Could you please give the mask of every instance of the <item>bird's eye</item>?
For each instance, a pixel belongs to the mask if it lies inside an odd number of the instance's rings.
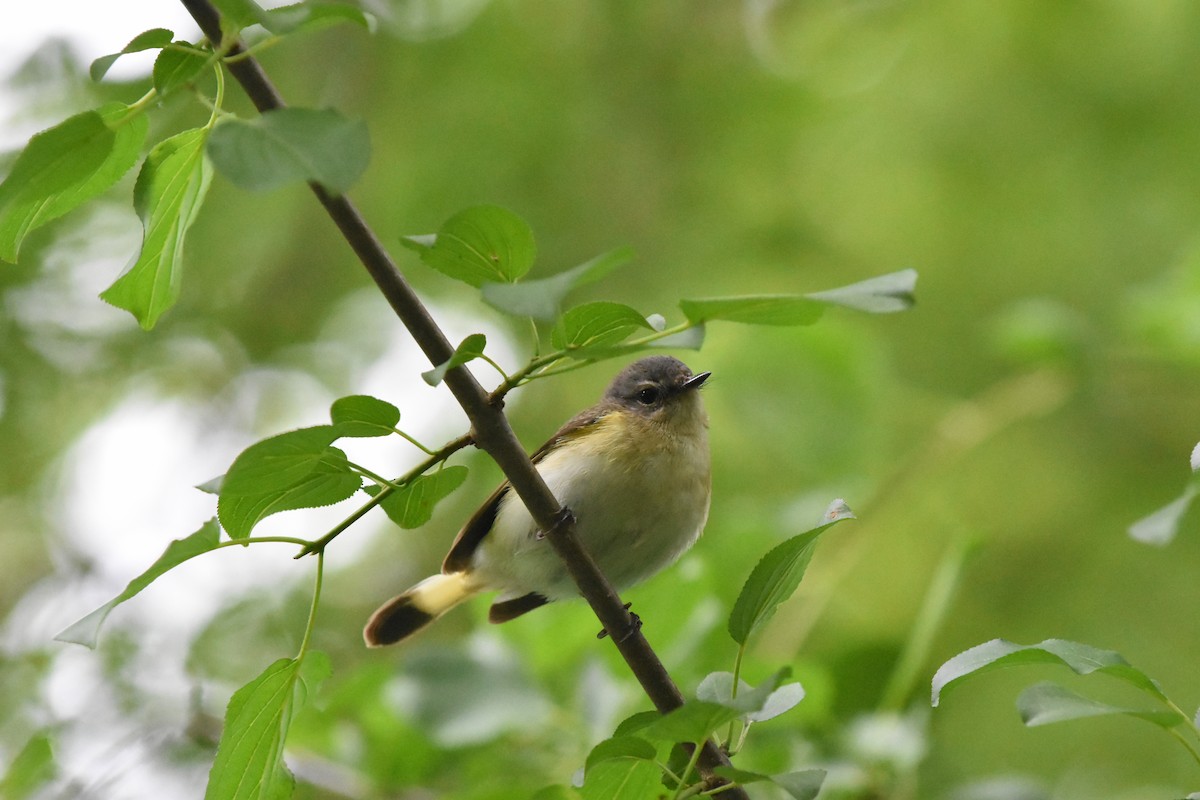
[[[660,390],[655,387],[645,387],[637,392],[636,398],[641,404],[649,406],[654,404],[660,399]]]

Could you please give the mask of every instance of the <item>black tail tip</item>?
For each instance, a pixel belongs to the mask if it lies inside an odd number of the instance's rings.
[[[401,595],[377,610],[372,616],[365,627],[363,634],[367,647],[380,647],[398,643],[411,636],[434,620],[435,616],[415,606],[409,595]]]

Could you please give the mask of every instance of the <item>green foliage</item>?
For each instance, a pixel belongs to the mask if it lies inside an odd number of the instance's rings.
[[[152,83],[156,91],[161,95],[166,95],[193,82],[201,73],[209,62],[209,55],[184,41],[174,41],[172,46],[164,47],[155,60],[152,72]]]
[[[392,434],[399,423],[401,415],[399,409],[391,403],[367,395],[353,395],[338,399],[331,405],[330,413],[337,437],[377,437]]]
[[[111,103],[96,110],[80,113],[33,137],[18,158],[0,188],[0,259],[16,262],[23,240],[34,230],[80,206],[110,188],[135,162],[147,131],[146,119],[123,104]]]
[[[51,737],[45,733],[38,733],[31,737],[12,759],[6,770],[0,778],[0,795],[10,800],[24,800],[32,795],[54,775],[56,768]]]
[[[575,288],[597,281],[633,259],[633,250],[628,247],[622,247],[599,255],[577,266],[547,278],[511,283],[486,282],[481,285],[482,297],[487,303],[500,310],[519,317],[527,317],[544,322],[554,321],[559,315],[564,298]]]
[[[224,728],[205,794],[205,800],[280,800],[291,796],[294,788],[294,778],[283,762],[283,747],[291,716],[300,661],[286,657],[273,663],[256,678],[233,694],[226,711]]]
[[[1030,727],[1072,720],[1105,716],[1125,716],[1143,720],[1170,731],[1200,764],[1200,730],[1195,722],[1165,695],[1156,681],[1130,664],[1118,653],[1075,642],[1053,639],[1026,646],[996,639],[964,651],[941,666],[933,676],[932,703],[936,707],[947,689],[970,677],[1004,667],[1029,664],[1050,663],[1065,665],[1079,675],[1104,674],[1130,685],[1155,704],[1153,708],[1128,708],[1086,697],[1053,683],[1039,683],[1029,687],[1018,697],[1017,706],[1023,721]],[[1176,728],[1186,729],[1181,734]]]
[[[94,60],[90,66],[89,73],[92,80],[97,82],[101,81],[115,62],[123,55],[153,49],[160,49],[165,47],[173,41],[174,33],[168,29],[160,28],[154,28],[143,32],[134,37],[127,45],[118,52],[102,56]]]
[[[478,288],[489,282],[511,283],[526,274],[533,264],[537,251],[532,231],[522,219],[509,210],[496,206],[478,206],[461,211],[450,218],[435,234],[403,237],[401,244],[418,254],[424,263],[445,275]]]
[[[141,574],[129,582],[125,589],[113,599],[59,633],[55,638],[60,641],[76,643],[91,648],[95,646],[101,626],[111,611],[119,604],[135,596],[158,578],[179,564],[217,548],[219,539],[219,529],[215,520],[210,520],[189,536],[171,542],[157,561]]]
[[[422,379],[431,386],[436,386],[441,383],[448,371],[482,356],[486,342],[486,337],[482,334],[470,334],[455,349],[450,358],[433,369],[422,373]]]
[[[451,466],[443,468],[432,474],[419,476],[396,491],[386,496],[380,504],[390,519],[402,528],[413,529],[421,527],[431,519],[434,507],[464,483],[469,470],[462,466]]]
[[[344,194],[360,177],[370,160],[370,143],[366,127],[361,121],[348,119],[335,111],[298,108],[286,108],[268,112],[253,120],[229,119],[216,127],[208,143],[208,154],[219,171],[238,186],[251,191],[269,191],[295,182],[308,181],[319,183],[334,194]]]
[[[563,314],[553,330],[552,343],[555,348],[567,351],[574,357],[586,357],[589,353],[600,352],[624,340],[639,329],[653,330],[651,324],[635,309],[619,303],[601,301],[586,304],[573,308]]]
[[[819,537],[828,529],[842,520],[855,518],[853,514],[841,501],[835,501],[826,513],[825,524],[787,540],[774,548],[760,560],[743,586],[729,619],[728,632],[735,642],[744,646],[752,633],[768,621],[782,602],[792,595],[798,586],[810,561]]]
[[[183,132],[160,143],[150,152],[139,174],[134,193],[134,207],[143,224],[144,235],[141,250],[129,270],[100,295],[102,299],[133,314],[143,328],[149,330],[178,299],[182,277],[183,248],[188,231],[195,220],[208,189],[212,171],[202,151],[209,134],[207,127]]]

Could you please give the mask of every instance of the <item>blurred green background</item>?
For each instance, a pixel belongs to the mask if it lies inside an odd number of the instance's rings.
[[[812,329],[770,329],[713,323],[702,352],[679,355],[708,371],[715,492],[707,534],[678,567],[628,594],[684,689],[733,661],[723,621],[745,576],[768,547],[815,524],[828,501],[843,496],[859,516],[822,543],[802,589],[757,640],[745,675],[754,682],[789,664],[809,694],[795,712],[755,728],[740,766],[773,770],[835,764],[827,797],[1177,797],[1200,788],[1200,769],[1164,732],[1127,719],[1023,729],[1012,702],[1021,686],[1049,677],[1120,700],[1119,687],[1034,667],[978,678],[928,711],[928,677],[945,658],[995,636],[1030,643],[1057,636],[1120,651],[1189,711],[1200,702],[1200,541],[1190,514],[1177,541],[1160,549],[1132,542],[1125,529],[1181,492],[1196,439],[1200,330],[1200,5],[1190,1],[981,3],[800,0],[533,3],[526,0],[378,1],[379,34],[348,27],[319,32],[265,52],[262,59],[288,101],[365,118],[372,137],[371,169],[351,194],[455,338],[483,329],[509,367],[529,354],[530,335],[396,246],[399,235],[430,232],[461,207],[496,202],[527,218],[538,237],[540,277],[622,244],[634,247],[637,262],[573,298],[618,300],[677,321],[680,297],[821,290],[910,266],[919,270],[918,307],[897,317],[831,312]],[[430,445],[463,431],[462,415],[420,381],[418,355],[305,189],[250,195],[217,178],[191,236],[182,301],[150,335],[96,298],[137,244],[129,179],[108,205],[75,214],[30,239],[21,265],[0,270],[0,468],[1,762],[45,729],[59,758],[45,797],[198,797],[228,693],[295,647],[310,593],[311,567],[279,551],[217,554],[224,582],[140,597],[116,612],[96,654],[50,641],[58,629],[116,592],[172,539],[193,531],[216,505],[188,487],[219,473],[245,444],[288,427],[319,423],[330,400],[362,391],[385,392]],[[471,454],[472,479],[417,533],[371,518],[333,547],[316,641],[335,665],[318,706],[298,718],[289,757],[305,797],[527,797],[546,784],[567,782],[591,745],[625,715],[647,707],[582,604],[549,608],[500,628],[486,628],[482,603],[458,611],[409,648],[367,653],[358,632],[373,605],[436,566],[458,526],[498,479],[496,468]],[[940,559],[972,542],[958,590],[896,720],[875,713]],[[45,125],[102,97],[137,98],[145,82],[93,87],[73,56],[49,45],[13,81]],[[522,390],[508,404],[518,432],[531,449],[598,394],[618,365],[607,363]],[[158,513],[139,499],[149,484],[196,495],[187,516],[134,537],[127,522]],[[181,97],[153,118],[159,136],[208,117],[201,105]],[[186,434],[153,443],[111,433],[118,410],[128,433],[157,413]],[[983,794],[979,781],[1017,775],[1029,793]],[[320,535],[328,519],[294,514],[284,524],[301,536]],[[100,457],[83,446],[106,430],[119,442]],[[103,721],[111,750],[83,745]],[[379,453],[383,472],[410,454]]]

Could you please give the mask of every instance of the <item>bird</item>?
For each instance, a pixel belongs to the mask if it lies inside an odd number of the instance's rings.
[[[531,458],[554,497],[574,514],[578,539],[617,591],[634,585],[672,564],[698,540],[707,520],[712,492],[707,414],[699,392],[712,373],[695,374],[675,357],[656,355],[634,361],[614,376],[598,403],[569,419]],[[362,632],[367,647],[401,643],[468,598],[484,592],[497,592],[488,616],[490,623],[504,623],[553,601],[579,596],[566,568],[509,483],[502,483],[458,532],[439,573],[426,578],[376,609]]]

